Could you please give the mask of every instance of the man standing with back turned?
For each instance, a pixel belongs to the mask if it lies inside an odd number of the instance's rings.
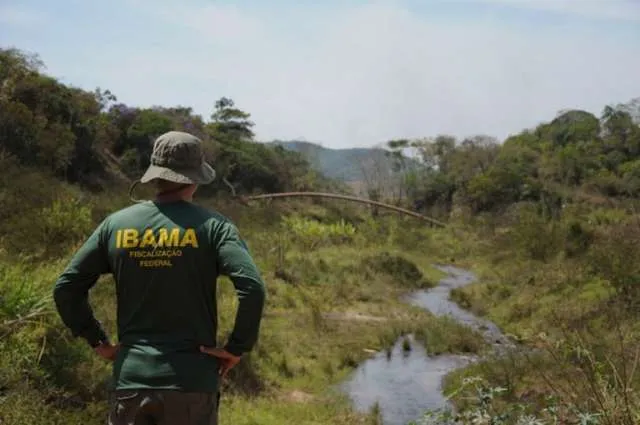
[[[254,262],[235,225],[223,216],[191,203],[198,185],[213,182],[216,173],[204,160],[201,140],[187,133],[172,131],[162,135],[155,141],[149,166],[140,183],[154,182],[158,190],[154,201],[141,202],[113,213],[105,219],[77,252],[54,286],[54,300],[62,320],[75,337],[84,337],[98,355],[113,362],[114,393],[110,406],[109,425],[217,425],[219,398],[219,381],[256,343],[265,300],[264,284]],[[118,344],[111,343],[88,303],[88,292],[100,275],[113,274],[116,285]],[[224,347],[216,347],[217,315],[215,283],[219,274],[229,276],[235,287],[239,302],[234,328]]]

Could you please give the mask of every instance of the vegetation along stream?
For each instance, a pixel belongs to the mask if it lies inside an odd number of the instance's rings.
[[[429,356],[424,348],[409,336],[411,350],[405,350],[404,337],[400,338],[389,351],[380,351],[371,358],[362,363],[348,381],[344,383],[343,388],[349,394],[357,410],[368,411],[377,403],[380,408],[384,425],[404,425],[419,418],[427,410],[445,407],[447,403],[441,388],[442,379],[450,372],[475,359],[475,357],[449,354],[434,356]],[[506,337],[495,324],[480,318],[465,310],[449,299],[451,290],[473,283],[476,279],[473,274],[465,270],[450,266],[437,266],[438,269],[447,274],[434,288],[427,290],[419,290],[407,297],[407,302],[428,310],[435,315],[448,315],[457,321],[483,332],[487,341],[496,346],[508,346],[509,342]]]

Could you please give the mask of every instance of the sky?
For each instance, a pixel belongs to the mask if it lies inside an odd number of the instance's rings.
[[[91,90],[97,87],[111,90],[121,102],[135,106],[189,106],[208,119],[217,99],[225,95],[250,114],[258,141],[302,139],[334,148],[377,145],[391,139],[428,137],[443,133],[463,137],[481,134],[502,138],[551,119],[562,109],[577,108],[600,114],[604,106],[640,97],[640,0],[390,0],[382,1],[316,0],[226,1],[204,0],[120,0],[100,1],[60,0],[0,0],[0,45],[37,53],[46,65],[46,72],[65,83]]]

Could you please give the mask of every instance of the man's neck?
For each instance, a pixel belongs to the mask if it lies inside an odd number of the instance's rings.
[[[171,192],[170,190],[166,192],[160,192],[156,194],[155,200],[158,202],[178,202],[176,201],[192,202],[192,196],[187,195],[182,191]]]

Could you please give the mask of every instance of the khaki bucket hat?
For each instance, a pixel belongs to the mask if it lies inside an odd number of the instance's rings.
[[[209,184],[216,178],[216,172],[204,159],[203,143],[199,138],[186,132],[176,131],[171,131],[161,135],[155,140],[150,161],[150,165],[140,180],[141,183],[147,183],[155,179],[161,179],[182,184]]]

